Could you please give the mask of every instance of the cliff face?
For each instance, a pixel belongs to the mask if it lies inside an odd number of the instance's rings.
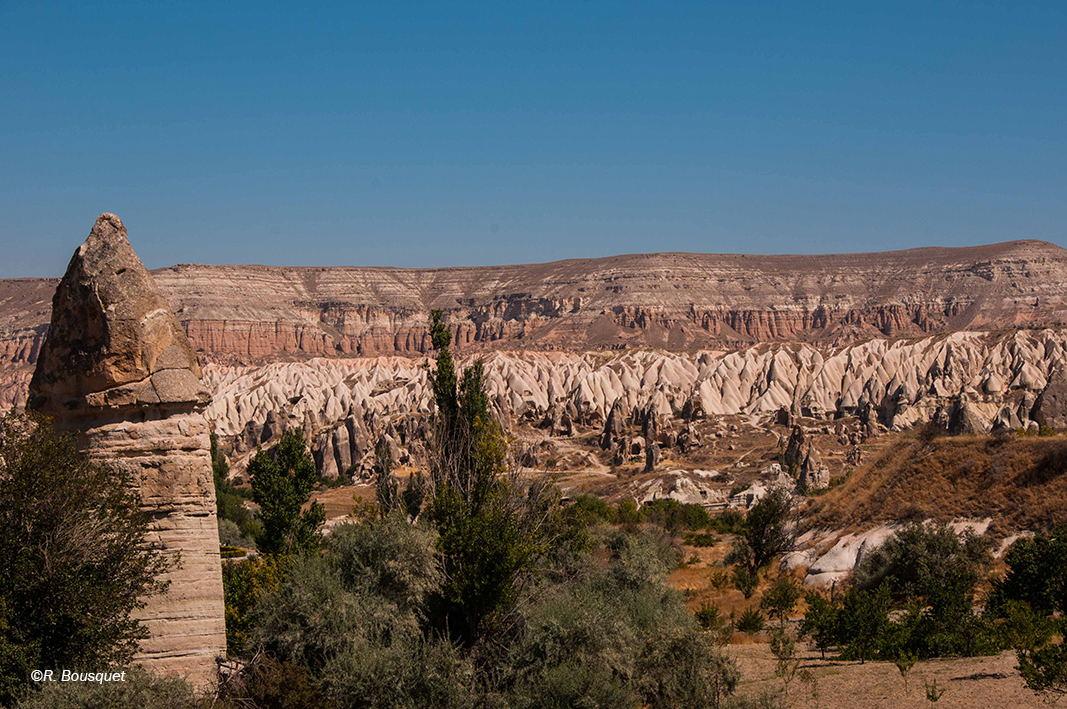
[[[152,273],[196,349],[219,362],[261,362],[269,359],[421,353],[427,349],[427,319],[430,308],[444,309],[459,347],[587,350],[629,347],[658,347],[678,350],[713,347],[739,347],[763,341],[801,341],[837,345],[878,336],[911,336],[957,330],[1067,325],[1067,251],[1045,242],[1020,241],[957,249],[933,248],[876,254],[793,256],[650,254],[516,266],[428,269],[358,268],[306,268],[180,265]],[[19,279],[0,282],[0,365],[32,364],[48,319],[48,280]]]
[[[210,400],[196,355],[179,324],[127,240],[126,231],[118,217],[106,213],[99,218],[85,243],[77,250],[54,294],[51,328],[41,347],[29,390],[28,405],[53,417],[57,428],[78,433],[79,446],[91,457],[130,475],[153,522],[149,536],[174,562],[165,575],[170,587],[164,594],[145,599],[147,606],[137,613],[149,632],[135,660],[160,674],[180,673],[199,686],[213,683],[216,657],[225,654],[224,612],[215,499],[209,451],[209,427],[203,411]]]

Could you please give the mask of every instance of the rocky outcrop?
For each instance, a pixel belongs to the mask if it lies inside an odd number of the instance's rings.
[[[58,429],[77,431],[81,448],[98,461],[129,474],[153,520],[149,541],[159,545],[174,563],[165,576],[170,588],[160,596],[148,598],[146,607],[138,613],[150,635],[142,642],[136,661],[161,674],[179,673],[201,687],[214,681],[216,656],[225,654],[224,614],[214,490],[208,450],[210,427],[202,412],[210,399],[196,356],[179,323],[131,247],[121,221],[113,214],[102,214],[84,244],[75,253],[53,299],[52,324],[41,350],[29,390],[28,406],[53,416]]]
[[[1067,428],[1067,371],[1062,367],[1056,369],[1049,378],[1048,383],[1037,398],[1030,417],[1039,424],[1055,429]]]
[[[515,421],[527,420],[556,435],[571,435],[577,426],[597,426],[603,451],[633,447],[625,427],[641,426],[640,455],[653,443],[666,446],[686,444],[678,417],[697,396],[707,416],[746,415],[779,422],[781,409],[796,406],[804,416],[828,420],[853,414],[865,425],[863,436],[887,428],[900,430],[935,418],[945,427],[974,432],[989,430],[995,418],[1017,427],[1025,426],[1050,377],[1067,359],[1067,331],[1047,330],[996,335],[964,332],[909,341],[875,340],[841,348],[818,348],[808,345],[761,346],[734,352],[709,351],[685,354],[646,351],[618,353],[613,355],[498,351],[485,356],[487,388],[495,411]],[[205,381],[214,394],[206,413],[216,432],[242,454],[265,442],[264,432],[299,426],[316,438],[344,425],[348,432],[348,451],[341,435],[330,440],[331,471],[347,463],[357,467],[391,420],[426,420],[433,398],[426,379],[425,358],[381,357],[353,359],[317,359],[301,363],[277,363],[262,367],[205,366]],[[793,475],[799,476],[809,455],[800,440],[789,449]],[[821,485],[820,463],[812,458],[807,472],[812,484]],[[459,358],[460,367],[471,363],[473,354]],[[858,443],[847,436],[841,446]]]

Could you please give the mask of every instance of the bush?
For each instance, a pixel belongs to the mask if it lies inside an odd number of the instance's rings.
[[[251,638],[253,624],[252,613],[261,596],[271,593],[284,578],[288,564],[284,558],[259,556],[223,564],[223,582],[227,644],[227,651],[230,656],[237,656],[247,649]]]
[[[751,598],[754,594],[758,586],[759,580],[758,575],[751,572],[746,566],[739,565],[734,567],[732,575],[732,580],[736,589],[742,592],[746,600]]]
[[[989,605],[1000,609],[1008,600],[1024,601],[1037,612],[1047,615],[1057,612],[1067,616],[1067,528],[1060,528],[1050,534],[1020,539],[1014,543],[1005,556],[1008,572],[1002,580],[995,582]]]
[[[232,520],[219,517],[217,521],[220,545],[225,546],[248,549],[251,542],[244,537],[236,524]]]
[[[522,608],[525,630],[510,655],[505,685],[510,707],[635,706],[643,701],[652,706],[673,706],[679,693],[690,692],[694,701],[702,702],[701,689],[691,684],[699,680],[728,689],[731,664],[713,651],[716,639],[712,633],[700,633],[677,593],[664,582],[676,559],[676,553],[662,534],[599,528],[593,531],[597,547],[577,566],[573,574],[543,588],[537,601]],[[702,670],[686,677],[681,676],[693,662],[701,663]],[[606,565],[593,562],[607,552]],[[694,644],[688,651],[680,643]]]
[[[244,548],[255,548],[254,538],[263,532],[261,526],[252,513],[244,504],[244,497],[234,486],[229,479],[229,466],[225,456],[218,449],[218,440],[215,434],[210,435],[210,452],[216,498],[217,516],[219,524],[220,541],[224,544],[230,544]],[[228,525],[233,525],[237,530],[236,535]],[[221,539],[225,533],[228,541]]]
[[[319,681],[315,680],[304,667],[259,655],[237,674],[226,678],[219,688],[220,709],[244,709],[248,707],[256,707],[284,709],[335,709],[337,705],[327,698]],[[219,705],[212,703],[211,708]]]
[[[979,577],[992,563],[989,540],[968,530],[962,536],[946,525],[931,528],[921,523],[913,523],[898,531],[881,545],[864,554],[853,573],[854,584],[862,590],[872,590],[885,583],[893,600],[902,600],[929,596],[951,584],[964,583],[968,590],[972,589]]]
[[[703,548],[713,547],[717,541],[715,534],[705,533],[692,534],[686,535],[685,543],[691,546]]]
[[[722,534],[740,534],[744,531],[745,515],[739,511],[734,509],[726,509],[717,517],[711,518],[708,526],[711,529]]]
[[[1067,645],[1061,643],[1028,650],[1018,650],[1017,657],[1019,664],[1017,668],[1028,688],[1045,698],[1049,703],[1053,703],[1063,696],[1067,694]]]
[[[864,661],[876,658],[884,644],[885,634],[889,627],[890,593],[888,585],[884,583],[875,590],[864,590],[858,587],[850,589],[844,598],[841,606],[837,613],[835,633],[838,644],[843,645],[842,658]],[[894,659],[898,653],[893,653]]]
[[[7,414],[0,422],[0,559],[0,704],[8,703],[29,684],[30,670],[75,668],[89,672],[127,662],[145,630],[130,614],[145,605],[144,598],[164,589],[156,579],[166,566],[159,552],[144,542],[149,522],[125,472],[103,468],[77,451],[73,437],[55,432],[45,416]]]
[[[692,531],[705,529],[710,523],[711,519],[704,508],[700,505],[694,504],[684,504],[668,498],[650,501],[644,504],[642,509],[645,521],[659,525],[672,534],[677,534],[684,528]]]
[[[728,643],[733,631],[732,623],[727,618],[718,605],[705,601],[694,615],[701,628],[709,633],[717,644],[723,645]]]
[[[736,627],[738,631],[750,634],[758,633],[763,630],[765,623],[763,616],[757,608],[749,608],[744,611],[738,619],[736,623]]]
[[[720,707],[736,688],[740,675],[733,661],[718,650],[712,638],[699,632],[688,630],[672,634],[654,635],[639,659],[637,668],[638,682],[644,702],[653,709],[683,707],[698,709],[714,709]]]
[[[17,705],[18,709],[127,709],[133,707],[140,709],[196,709],[204,705],[188,683],[177,677],[160,678],[135,665],[126,671],[126,681],[98,683],[66,682],[53,682],[45,684],[40,691],[28,697]]]
[[[620,525],[632,527],[640,524],[643,520],[643,514],[634,501],[630,499],[624,499],[619,503],[615,521]]]
[[[577,513],[581,515],[584,520],[591,523],[593,520],[598,519],[610,523],[614,522],[617,514],[617,511],[600,498],[592,495],[584,494],[576,497],[573,502],[572,509]]]
[[[437,591],[444,578],[435,552],[436,534],[431,529],[410,525],[401,515],[394,515],[388,518],[356,524],[342,524],[334,528],[328,540],[328,563],[337,570],[346,588],[359,593],[379,596],[394,604],[403,613],[420,613],[428,595]]]
[[[372,709],[386,709],[422,706],[444,709],[471,707],[475,703],[471,691],[472,668],[451,644],[444,640],[432,641],[414,635],[390,644],[358,642],[347,648],[330,660],[323,674],[329,697],[339,706]]]
[[[317,675],[338,656],[355,648],[384,646],[420,635],[419,625],[413,614],[401,612],[395,604],[380,596],[347,587],[343,576],[327,559],[320,556],[294,558],[287,576],[275,591],[261,597],[252,614],[253,636],[256,647],[263,648],[280,660],[303,666]]]

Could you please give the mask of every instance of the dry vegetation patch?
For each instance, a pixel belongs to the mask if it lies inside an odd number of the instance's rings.
[[[1004,535],[1023,529],[1047,529],[1067,522],[1067,441],[1064,437],[994,436],[944,436],[925,441],[915,435],[903,434],[870,463],[854,472],[846,483],[815,500],[810,510],[811,520],[820,528],[855,530],[868,529],[876,524],[926,519],[993,518],[993,530]]]

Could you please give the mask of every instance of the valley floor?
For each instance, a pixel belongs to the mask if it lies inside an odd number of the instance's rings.
[[[818,651],[801,644],[802,668],[813,673],[817,679],[817,698],[812,698],[809,687],[796,678],[789,687],[790,706],[818,709],[903,709],[935,706],[939,709],[1011,709],[1049,706],[1026,688],[1017,671],[1015,653],[1011,651],[988,657],[942,659],[918,662],[909,676],[908,694],[895,664],[885,662],[869,662],[865,664],[821,659]],[[737,694],[748,696],[780,689],[783,683],[774,674],[775,661],[767,643],[731,644],[725,650],[737,660],[742,676]],[[945,691],[938,703],[932,705],[926,700],[924,682],[934,682]]]

